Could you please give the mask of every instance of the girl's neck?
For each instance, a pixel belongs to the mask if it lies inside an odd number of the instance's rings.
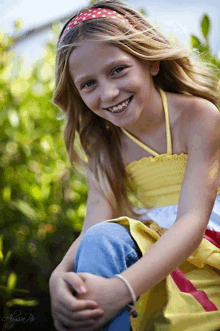
[[[139,137],[145,135],[152,135],[154,131],[157,131],[160,127],[164,125],[165,121],[163,105],[161,96],[159,92],[159,91],[154,88],[151,93],[149,98],[148,107],[144,108],[141,114],[136,122],[131,124],[132,125],[127,125],[123,128],[129,132],[137,137]]]

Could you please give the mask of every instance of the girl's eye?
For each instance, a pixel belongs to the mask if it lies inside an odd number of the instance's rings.
[[[124,69],[124,67],[122,66],[119,67],[114,70],[114,72],[121,73]]]
[[[93,87],[95,85],[95,81],[91,80],[93,81],[89,81],[83,84],[82,89],[84,88],[88,89]],[[119,74],[126,68],[123,66],[121,66],[113,70],[113,73]]]
[[[89,88],[93,86],[94,81],[90,81],[86,82],[85,84],[83,84],[82,88],[87,87],[85,88]]]

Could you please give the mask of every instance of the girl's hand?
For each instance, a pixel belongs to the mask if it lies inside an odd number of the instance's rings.
[[[83,293],[83,286],[85,289],[85,284],[82,279],[79,275],[73,272],[55,272],[51,276],[49,281],[49,285],[51,300],[51,310],[55,328],[59,331],[74,330],[89,330],[96,325],[96,320],[103,315],[103,311],[100,309],[98,309],[98,305],[96,301],[88,299],[79,300],[76,296]]]
[[[104,314],[90,330],[95,330],[99,327],[104,325],[115,317],[126,305],[132,301],[130,293],[125,284],[120,279],[116,278],[109,279],[101,277],[87,273],[77,273],[82,279],[88,291],[84,294],[77,294],[77,298],[81,300],[95,300],[103,310]]]

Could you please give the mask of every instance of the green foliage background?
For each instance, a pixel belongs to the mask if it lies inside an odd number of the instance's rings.
[[[18,61],[14,59],[14,52],[7,49],[14,42],[4,31],[0,32],[0,140],[0,230],[4,244],[0,248],[0,260],[4,261],[6,254],[10,253],[11,263],[1,265],[0,282],[2,291],[13,271],[19,275],[17,282],[19,286],[24,286],[27,290],[34,284],[38,290],[48,289],[48,279],[54,267],[58,264],[81,229],[86,208],[87,186],[86,180],[73,170],[69,162],[64,143],[63,134],[64,120],[59,110],[51,103],[54,82],[55,46],[60,24],[53,26],[53,39],[46,44],[44,56],[30,69],[26,70],[21,59]],[[212,54],[209,43],[210,21],[208,15],[204,15],[200,23],[202,38],[191,34],[191,46],[198,49],[204,58],[214,64],[220,69],[220,59]],[[19,29],[19,21],[14,26]]]
[[[86,180],[72,169],[65,148],[63,137],[64,120],[59,110],[51,102],[54,83],[55,44],[60,27],[58,23],[53,29],[53,40],[48,42],[45,46],[45,54],[34,66],[27,70],[22,61],[15,59],[14,51],[7,51],[13,40],[4,32],[0,31],[0,142],[0,230],[4,245],[0,250],[3,261],[8,251],[12,253],[7,265],[0,265],[0,284],[6,285],[10,272],[15,270],[19,275],[18,280],[18,286],[24,285],[28,289],[35,285],[36,290],[48,289],[48,279],[55,266],[59,263],[71,244],[76,238],[81,229],[86,207],[87,187]]]

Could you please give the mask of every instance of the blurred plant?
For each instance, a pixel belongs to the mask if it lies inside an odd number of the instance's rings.
[[[143,16],[148,16],[148,14],[144,7],[139,7],[138,9],[139,13]]]
[[[41,59],[31,67],[27,68],[20,59],[16,58],[14,51],[6,51],[13,41],[4,31],[0,31],[0,109],[1,113],[0,122],[0,209],[1,213],[0,224],[0,232],[7,237],[7,245],[21,258],[30,258],[39,269],[38,282],[41,289],[47,289],[48,281],[44,275],[48,275],[53,267],[51,258],[55,264],[59,262],[65,251],[80,232],[85,212],[85,206],[87,195],[87,184],[85,178],[74,171],[69,162],[63,138],[63,129],[64,121],[58,108],[53,105],[51,101],[54,83],[55,45],[60,26],[57,24],[53,26],[53,37],[47,42],[45,51]],[[60,247],[57,256],[50,257],[54,246]]]
[[[213,54],[211,49],[210,46],[210,42],[209,38],[211,30],[211,21],[208,15],[204,14],[201,19],[200,22],[200,28],[202,35],[203,40],[201,40],[196,36],[193,34],[190,35],[190,43],[191,47],[197,49],[203,59],[212,63],[212,64],[220,69],[220,57]],[[217,73],[220,79],[220,73],[218,69]]]
[[[29,291],[24,289],[18,289],[16,288],[17,278],[17,274],[14,272],[10,272],[8,268],[9,259],[10,259],[12,252],[11,250],[7,252],[5,256],[4,257],[3,250],[3,235],[1,235],[0,238],[0,296],[2,303],[3,312],[3,316],[7,318],[9,315],[9,307],[11,307],[15,305],[18,306],[35,306],[39,304],[40,303],[36,300],[30,299],[25,299],[15,298],[15,293],[29,293]]]
[[[20,31],[22,28],[23,24],[23,20],[21,19],[19,19],[15,21],[14,24],[14,30],[16,31]]]
[[[193,34],[191,34],[191,43],[192,47],[200,49],[200,51],[210,51],[209,35],[210,33],[211,25],[209,16],[206,14],[204,14],[200,22],[200,27],[202,34],[204,38],[204,42],[201,41],[198,37]]]

